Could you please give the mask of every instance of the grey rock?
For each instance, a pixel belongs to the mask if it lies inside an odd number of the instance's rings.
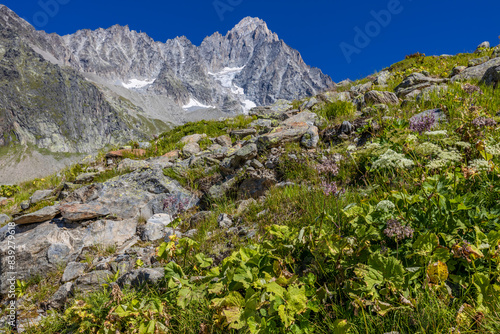
[[[190,157],[199,153],[201,150],[200,146],[196,143],[192,143],[192,142],[185,145],[182,150],[184,156],[186,157]]]
[[[66,267],[62,277],[61,282],[64,283],[71,281],[83,275],[88,266],[86,263],[74,262],[69,262]]]
[[[198,233],[198,229],[191,229],[189,230],[184,233],[183,232],[183,237],[189,238],[193,239]]]
[[[202,139],[207,138],[207,135],[205,134],[192,134],[194,135],[189,135],[182,138],[181,138],[179,142],[184,144],[193,143],[197,143]]]
[[[347,135],[351,134],[354,130],[354,126],[348,121],[344,121],[341,126],[340,129],[340,133],[346,134]]]
[[[80,184],[89,183],[93,181],[98,174],[99,173],[86,173],[78,175],[74,182],[76,184]]]
[[[75,203],[71,203],[60,205],[59,209],[63,218],[68,221],[72,222],[76,222],[85,220],[89,220],[106,216],[111,213],[108,209],[101,204],[96,202],[92,202],[85,204]]]
[[[155,241],[164,238],[165,234],[165,228],[173,221],[172,217],[168,214],[157,214],[148,219],[147,224],[143,227],[143,231],[141,237],[142,241]]]
[[[352,98],[359,96],[357,95],[362,95],[365,93],[370,90],[373,84],[372,82],[366,82],[368,83],[361,84],[351,87],[350,92]]]
[[[485,72],[485,73],[481,81],[483,83],[487,85],[494,85],[494,87],[497,87],[499,82],[500,82],[500,65],[497,66],[491,67]]]
[[[365,103],[369,105],[372,104],[378,104],[395,105],[399,104],[399,100],[395,93],[384,91],[370,91],[366,93],[365,93],[364,97]]]
[[[91,202],[83,201],[84,204],[100,204],[109,211],[109,214],[114,216],[119,219],[129,219],[141,215],[146,218],[148,218],[157,213],[164,213],[163,202],[166,198],[173,198],[177,204],[182,202],[185,209],[187,210],[198,203],[198,198],[180,186],[178,182],[167,177],[163,174],[163,170],[158,168],[150,168],[136,171],[116,177],[104,183],[97,188]],[[179,212],[173,205],[171,214],[176,214]]]
[[[306,123],[302,122],[298,122],[287,125],[281,126],[268,133],[258,137],[258,146],[264,149],[271,148],[277,146],[283,143],[290,142],[297,142],[301,140],[303,135],[309,130],[310,126]]]
[[[8,215],[4,214],[1,214],[0,212],[0,225],[11,221],[11,219]]]
[[[210,211],[200,211],[193,215],[188,219],[189,226],[192,228],[196,228],[196,227],[200,226],[201,223],[205,221],[211,216],[212,212]]]
[[[256,130],[252,128],[247,128],[249,129],[243,129],[235,130],[231,131],[231,135],[240,138],[242,138],[256,134],[257,131]]]
[[[487,41],[485,41],[483,42],[477,46],[476,51],[479,51],[479,49],[490,48],[490,43]]]
[[[377,85],[385,85],[387,84],[387,80],[391,77],[391,75],[389,71],[383,71],[376,75],[374,82],[373,83]]]
[[[234,223],[227,214],[220,214],[217,220],[217,222],[220,228],[227,229],[233,226],[234,224]]]
[[[153,285],[158,283],[164,276],[164,270],[161,268],[157,269],[145,268],[140,268],[135,270],[134,270],[125,274],[119,278],[118,278],[117,282],[120,287],[131,286],[136,287],[140,287],[145,284],[149,284]]]
[[[167,242],[171,241],[170,240],[170,236],[174,236],[173,235],[177,236],[178,239],[180,239],[183,237],[183,233],[178,229],[175,229],[170,227],[166,227],[164,231],[165,231],[165,235],[164,240]]]
[[[30,201],[26,200],[28,201],[24,201],[20,203],[20,206],[21,210],[25,210],[29,209],[30,205]]]
[[[72,295],[73,291],[73,283],[69,282],[65,284],[59,287],[59,288],[49,300],[48,303],[49,307],[53,309],[63,309],[70,296]]]
[[[149,142],[144,142],[140,141],[139,143],[138,141],[139,148],[143,149],[147,149],[151,147],[151,143]]]
[[[492,59],[498,57],[500,57],[500,47],[498,46],[496,47],[495,47],[490,57]]]
[[[447,82],[447,79],[440,79],[428,77],[421,73],[413,73],[404,79],[401,84],[400,84],[395,88],[395,92],[398,97],[404,97],[410,93],[415,90],[421,90],[427,87]]]
[[[470,67],[466,69],[459,74],[452,77],[451,81],[453,82],[467,80],[478,80],[478,81],[482,80],[484,76],[489,69],[493,67],[500,66],[500,58],[494,58],[482,64],[476,66]]]
[[[464,66],[457,66],[452,69],[451,77],[452,76],[454,76],[460,73],[468,67]]]
[[[305,102],[301,108],[302,109],[310,109],[317,104],[318,104],[319,101],[314,97],[312,97],[312,98]]]
[[[306,111],[303,111],[289,118],[281,123],[281,126],[294,126],[294,124],[299,123],[305,123],[311,126],[313,126],[318,118],[318,114]]]
[[[257,199],[265,195],[268,189],[277,183],[276,176],[272,171],[268,170],[261,170],[249,174],[247,178],[242,182],[239,188],[238,195],[240,199],[247,198],[252,198]]]
[[[250,166],[256,169],[260,169],[264,168],[264,165],[257,160],[258,159],[253,159],[252,161],[251,159]]]
[[[98,270],[83,275],[78,278],[74,283],[75,290],[81,292],[85,292],[96,291],[101,289],[103,284],[106,284],[113,275],[109,270]]]
[[[285,181],[281,182],[277,184],[276,183],[276,187],[281,188],[291,187],[296,185],[296,183],[288,181]]]
[[[52,190],[36,190],[30,198],[30,202],[32,205],[44,200],[45,199],[50,196],[51,196],[52,192]]]
[[[488,56],[484,56],[486,57],[477,58],[469,60],[468,65],[470,67],[479,65],[484,63],[489,60],[489,58]]]
[[[256,157],[258,153],[257,145],[252,143],[253,144],[246,145],[239,149],[230,157],[223,160],[220,164],[221,171],[228,174],[244,165],[247,161],[252,159]]]
[[[53,206],[48,206],[41,209],[35,212],[18,217],[14,219],[14,222],[19,225],[37,223],[48,221],[52,219],[58,215],[60,211],[58,205]]]
[[[215,140],[216,143],[224,147],[228,147],[232,146],[232,142],[230,137],[225,135],[224,135],[217,137]]]
[[[128,170],[129,171],[133,171],[144,168],[148,166],[147,162],[143,160],[134,160],[127,158],[126,158],[119,163],[117,169],[120,171]]]
[[[248,210],[250,206],[258,204],[256,203],[258,202],[254,199],[252,198],[248,198],[250,199],[242,200],[238,206],[237,213],[237,215],[241,215],[242,214]]]
[[[305,147],[310,149],[311,148],[315,148],[317,145],[319,141],[319,135],[318,128],[315,126],[311,126],[302,137],[301,140],[301,144]]]
[[[227,180],[221,184],[219,185],[214,185],[209,189],[208,194],[210,198],[215,199],[221,199],[227,195],[230,191],[234,189],[238,181],[238,177],[232,177]]]

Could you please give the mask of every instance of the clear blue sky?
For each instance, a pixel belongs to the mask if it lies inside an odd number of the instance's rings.
[[[308,1],[282,0],[145,0],[141,1],[121,0],[3,0],[3,3],[39,29],[64,35],[86,28],[106,28],[115,24],[128,25],[134,30],[145,32],[156,40],[163,41],[185,34],[196,46],[200,44],[204,37],[216,31],[224,34],[246,16],[258,17],[266,21],[270,29],[288,44],[300,52],[308,65],[319,67],[336,82],[347,78],[356,79],[370,74],[404,58],[408,54],[419,52],[428,54],[452,54],[473,50],[481,42],[487,40],[493,45],[499,44],[500,26],[500,1],[496,0],[357,0],[312,0]],[[377,24],[373,14],[383,10],[391,16],[381,15]],[[368,40],[357,37],[356,27],[364,34],[369,33]],[[55,1],[59,8],[54,8]]]

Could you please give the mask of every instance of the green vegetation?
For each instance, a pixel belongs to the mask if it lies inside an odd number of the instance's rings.
[[[447,91],[431,93],[418,101],[378,110],[358,131],[358,135],[369,133],[369,142],[358,147],[352,141],[333,146],[323,141],[315,151],[305,150],[297,143],[284,144],[275,169],[278,179],[290,182],[289,186],[271,188],[265,198],[250,204],[246,210],[240,210],[241,203],[231,196],[204,204],[211,212],[197,227],[199,232],[193,239],[172,237],[157,247],[157,259],[165,270],[164,279],[154,286],[120,290],[108,284],[98,291],[74,296],[64,313],[52,312],[39,326],[27,329],[26,333],[351,333],[500,333],[500,137],[498,112],[500,105],[498,90],[472,82],[449,84]],[[190,123],[163,134],[148,150],[148,156],[160,155],[180,147],[178,141],[184,136],[197,133],[215,137],[247,126],[254,118],[241,116],[231,120]],[[406,74],[424,70],[439,76],[478,55],[448,57],[413,57],[394,65],[391,70],[395,75],[388,86],[394,88]],[[194,191],[200,191],[206,178],[221,176],[218,169],[194,168],[166,168],[164,173]],[[316,110],[332,127],[356,115],[351,102],[334,102]],[[254,236],[240,236],[218,229],[217,218],[220,213],[230,214],[240,225],[256,230]],[[412,117],[423,110],[441,108],[444,120],[428,125]],[[89,264],[98,256],[113,254],[117,249],[96,247],[86,257]],[[191,228],[186,220],[201,207],[179,216],[175,224],[186,230]],[[70,178],[84,170],[74,167],[67,172]],[[21,185],[18,197],[32,189]],[[204,140],[200,145],[205,149],[210,143]],[[31,288],[21,285],[24,294]],[[38,302],[48,295],[35,297]]]

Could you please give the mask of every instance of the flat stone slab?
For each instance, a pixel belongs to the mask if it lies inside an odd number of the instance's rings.
[[[18,217],[14,219],[14,222],[19,225],[37,223],[39,223],[51,220],[57,216],[60,212],[59,206],[47,206],[35,212]]]
[[[60,210],[63,218],[71,222],[76,222],[80,221],[93,219],[105,216],[111,213],[107,208],[102,205],[98,203],[94,203],[84,204],[74,203],[76,204],[68,204],[60,206]]]

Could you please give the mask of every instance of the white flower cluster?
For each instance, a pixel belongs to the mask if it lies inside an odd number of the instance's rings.
[[[469,164],[469,168],[474,169],[478,171],[487,171],[491,170],[491,166],[489,162],[485,160],[479,159],[478,159],[471,161]]]
[[[406,142],[409,143],[414,143],[418,141],[418,137],[416,135],[410,134],[409,134],[406,139]]]
[[[462,158],[461,154],[456,151],[452,151],[442,150],[438,155],[438,159],[434,159],[428,163],[427,167],[431,169],[436,169],[444,167],[451,163],[460,162]]]
[[[497,143],[493,145],[487,145],[486,150],[486,152],[493,155],[494,156],[499,156],[500,154],[500,143]]]
[[[364,147],[368,150],[375,150],[381,148],[381,145],[378,143],[371,143],[365,146],[367,147]]]
[[[407,168],[411,167],[415,164],[412,160],[405,158],[405,156],[390,149],[389,149],[383,154],[373,163],[372,168],[375,169],[398,168]]]
[[[458,141],[460,142],[456,142],[455,145],[460,148],[465,149],[469,149],[473,146],[470,143],[466,142]]]
[[[425,135],[432,137],[445,137],[449,134],[447,134],[447,130],[438,130],[434,131],[430,131],[424,132],[424,136]]]
[[[395,209],[395,204],[388,200],[382,200],[376,205],[376,209],[377,211],[390,212]]]
[[[425,142],[417,146],[415,150],[418,154],[424,156],[437,155],[442,151],[441,147],[435,144],[429,142]]]
[[[347,151],[352,151],[356,150],[356,146],[354,145],[350,145],[347,147]]]

